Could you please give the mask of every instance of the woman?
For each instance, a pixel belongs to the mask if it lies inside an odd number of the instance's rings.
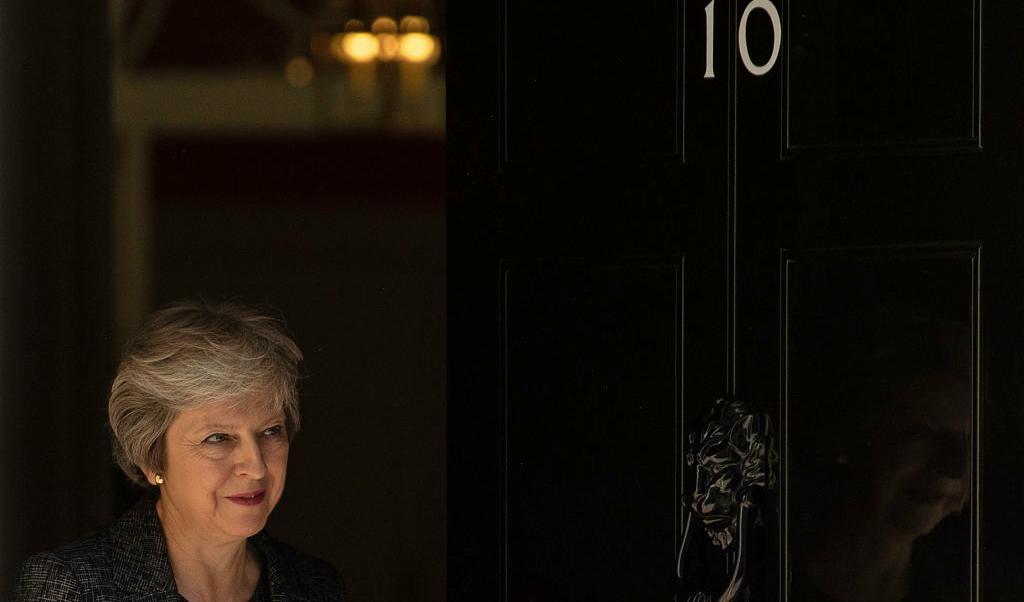
[[[790,538],[794,569],[790,584],[793,599],[815,602],[934,602],[968,600],[970,535],[965,521],[956,519],[964,510],[970,494],[971,381],[969,340],[960,335],[934,335],[892,353],[880,352],[832,383],[832,404],[824,393],[803,399],[820,400],[806,417],[793,419],[791,457],[791,516],[795,529]]]
[[[296,381],[301,352],[275,318],[235,303],[210,304],[200,301],[171,304],[152,315],[126,346],[109,398],[108,411],[115,460],[133,482],[149,490],[135,506],[105,530],[57,550],[33,555],[22,567],[12,596],[16,600],[175,600],[206,601],[253,600],[343,600],[343,584],[330,564],[307,556],[268,536],[262,529],[284,491],[289,445],[300,425]]]

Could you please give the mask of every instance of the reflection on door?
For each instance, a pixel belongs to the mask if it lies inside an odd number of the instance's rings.
[[[975,394],[976,249],[939,249],[821,252],[788,255],[785,259],[785,396],[783,402],[786,483],[784,535],[785,599],[804,601],[859,600],[966,601],[971,599],[975,546],[973,482],[977,428]]]

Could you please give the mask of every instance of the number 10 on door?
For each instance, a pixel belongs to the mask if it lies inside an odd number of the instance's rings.
[[[769,72],[776,63],[780,50],[782,38],[782,27],[779,12],[771,0],[753,0],[747,4],[743,12],[738,26],[737,39],[739,53],[741,60],[748,71],[755,76],[760,76]],[[773,46],[771,56],[765,63],[758,65],[753,62],[749,54],[747,39],[747,30],[748,18],[754,10],[763,10],[771,20],[773,31]],[[714,65],[714,8],[715,0],[711,0],[705,7],[706,42],[705,79],[711,79],[715,78]]]

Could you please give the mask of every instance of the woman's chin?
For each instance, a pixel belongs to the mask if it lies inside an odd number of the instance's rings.
[[[931,532],[949,513],[949,502],[947,498],[927,499],[904,498],[894,506],[889,523],[898,531],[914,537],[924,536]]]
[[[237,537],[250,537],[260,532],[265,526],[270,512],[263,508],[258,508],[231,509],[235,511],[224,517],[223,530]]]
[[[224,530],[229,532],[233,535],[240,538],[248,538],[253,536],[262,531],[266,523],[266,517],[233,521],[229,528]]]

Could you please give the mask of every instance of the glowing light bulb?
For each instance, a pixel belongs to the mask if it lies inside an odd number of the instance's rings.
[[[354,32],[341,35],[337,40],[337,45],[332,39],[332,48],[336,54],[345,60],[357,63],[368,63],[375,59],[380,49],[380,44],[376,36],[367,32]]]
[[[399,55],[400,45],[398,36],[392,33],[381,33],[377,35],[380,46],[380,50],[377,58],[382,61],[391,61],[396,59]]]
[[[409,33],[401,36],[399,48],[399,53],[402,59],[414,63],[426,63],[436,58],[437,44],[432,36],[422,33]]]

